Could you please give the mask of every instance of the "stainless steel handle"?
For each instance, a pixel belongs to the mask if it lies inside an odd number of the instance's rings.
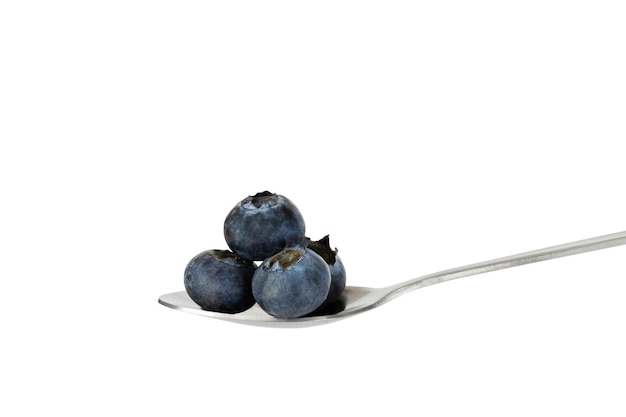
[[[430,274],[389,287],[390,291],[385,301],[416,289],[464,277],[537,262],[608,248],[626,244],[626,231],[616,233],[544,248],[509,256],[450,269]]]

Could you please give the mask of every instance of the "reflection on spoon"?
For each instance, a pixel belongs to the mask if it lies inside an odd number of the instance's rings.
[[[309,315],[295,319],[278,319],[267,314],[257,304],[248,310],[235,314],[220,313],[203,310],[189,298],[185,291],[176,292],[162,295],[158,300],[162,305],[185,312],[244,324],[269,327],[305,327],[329,323],[370,310],[412,290],[459,278],[536,262],[598,250],[626,244],[626,231],[545,248],[469,265],[450,269],[420,277],[383,288],[372,288],[347,286],[342,297],[323,311],[317,311]]]

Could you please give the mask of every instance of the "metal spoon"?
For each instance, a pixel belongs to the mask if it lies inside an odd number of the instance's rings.
[[[543,261],[626,244],[626,231],[616,233],[573,242],[468,265],[441,271],[382,288],[372,288],[347,286],[341,299],[335,304],[325,311],[317,312],[311,315],[295,319],[278,319],[267,314],[257,304],[248,310],[235,314],[220,313],[203,310],[190,299],[185,291],[176,292],[162,295],[158,300],[160,304],[181,311],[249,325],[272,327],[305,327],[330,323],[362,313],[377,307],[393,299],[416,289],[464,277],[526,264]]]

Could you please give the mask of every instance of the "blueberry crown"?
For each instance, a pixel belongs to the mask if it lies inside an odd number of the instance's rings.
[[[275,194],[268,191],[263,191],[249,197],[250,202],[254,207],[259,208],[265,204],[275,205],[278,200],[278,196]]]
[[[294,248],[288,248],[272,256],[269,260],[269,267],[272,267],[277,261],[281,268],[286,268],[298,262],[304,253]]]
[[[326,235],[321,239],[317,241],[313,241],[307,237],[307,247],[313,251],[324,259],[329,266],[335,264],[336,260],[337,249],[332,250],[329,243],[329,235]]]

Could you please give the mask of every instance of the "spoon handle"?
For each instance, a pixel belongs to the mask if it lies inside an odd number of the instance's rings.
[[[387,296],[385,301],[413,290],[435,284],[459,278],[542,261],[603,249],[626,244],[626,231],[616,233],[544,248],[473,264],[454,268],[434,273],[417,278],[389,287],[390,291]]]

